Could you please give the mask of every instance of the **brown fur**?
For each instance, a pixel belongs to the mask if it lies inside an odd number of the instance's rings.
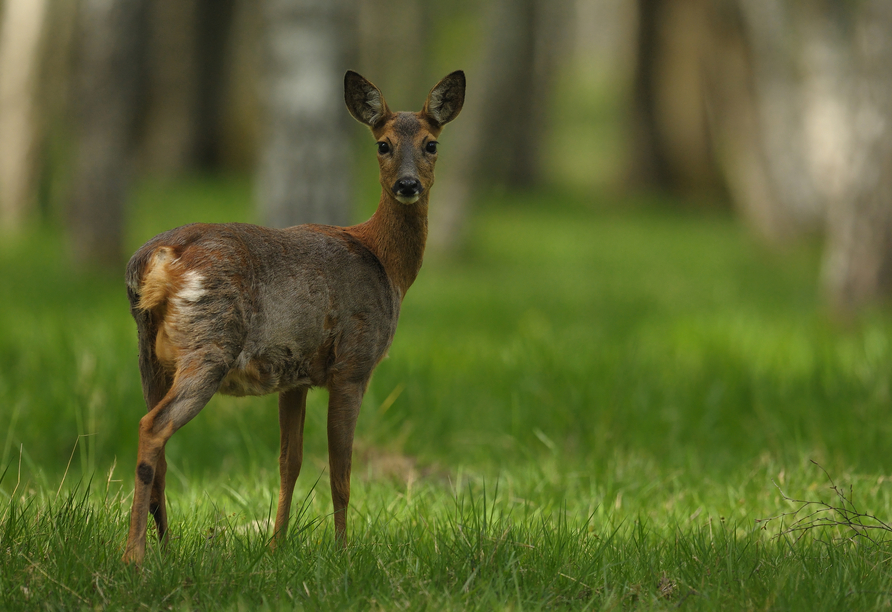
[[[168,531],[164,495],[166,468],[164,446],[172,434],[195,416],[216,392],[237,395],[279,394],[281,488],[276,518],[274,543],[286,535],[294,484],[301,467],[306,393],[312,385],[329,389],[328,428],[330,473],[336,536],[345,542],[354,431],[363,394],[374,369],[385,355],[395,332],[402,299],[420,271],[427,233],[427,211],[436,155],[429,144],[460,111],[464,95],[464,75],[460,71],[447,76],[433,89],[420,113],[391,113],[379,90],[355,72],[345,76],[345,100],[352,116],[369,126],[378,142],[382,193],[377,212],[365,223],[347,228],[313,225],[274,229],[242,224],[191,224],[157,235],[135,253],[127,267],[128,295],[139,336],[139,363],[148,413],[140,420],[137,471],[125,560],[138,563],[144,558],[148,513],[154,516],[162,542]]]

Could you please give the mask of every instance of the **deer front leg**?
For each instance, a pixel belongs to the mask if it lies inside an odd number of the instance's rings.
[[[341,386],[331,385],[330,390],[328,417],[328,441],[330,472],[330,482],[332,495],[336,538],[346,548],[346,515],[350,494],[350,480],[352,461],[352,451],[355,428],[363,396],[365,385],[352,384]]]
[[[273,548],[286,538],[295,483],[300,471],[302,462],[303,436],[306,406],[307,388],[296,388],[279,394],[280,453],[279,464],[281,486],[273,538],[269,545]]]

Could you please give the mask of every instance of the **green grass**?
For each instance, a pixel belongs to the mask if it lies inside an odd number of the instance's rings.
[[[135,335],[121,280],[73,273],[57,234],[43,229],[0,245],[0,474],[0,609],[624,609],[883,609],[892,605],[888,544],[845,539],[846,529],[816,528],[799,540],[776,538],[781,522],[755,523],[795,508],[780,495],[834,501],[819,462],[867,513],[892,518],[888,414],[892,318],[875,312],[848,329],[830,326],[820,305],[817,250],[807,246],[772,255],[725,215],[684,212],[636,201],[594,202],[562,193],[493,199],[474,218],[470,251],[456,259],[430,257],[405,302],[397,338],[369,388],[358,425],[347,551],[334,545],[325,462],[325,393],[312,392],[308,408],[306,455],[289,542],[273,555],[266,548],[277,491],[277,424],[275,398],[217,398],[168,445],[168,492],[173,540],[165,552],[151,541],[142,571],[120,565],[133,483],[137,421],[144,411],[135,357]],[[128,240],[133,248],[158,231],[191,220],[249,220],[250,185],[243,181],[197,180],[141,187]]]

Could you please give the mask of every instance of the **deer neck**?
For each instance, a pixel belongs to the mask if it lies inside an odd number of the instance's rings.
[[[421,267],[426,242],[428,226],[428,193],[424,193],[416,203],[406,205],[399,202],[384,189],[376,213],[366,222],[350,229],[350,233],[355,236],[379,259],[388,275],[400,291],[402,297],[415,280]]]

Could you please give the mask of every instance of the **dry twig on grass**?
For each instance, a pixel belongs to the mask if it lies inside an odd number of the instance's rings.
[[[781,529],[774,537],[793,536],[793,542],[797,541],[810,531],[821,528],[835,528],[842,532],[840,538],[853,542],[859,539],[865,540],[874,545],[880,545],[892,531],[892,526],[873,515],[859,510],[854,503],[854,490],[850,484],[848,495],[844,488],[836,485],[828,473],[820,464],[811,459],[812,463],[824,472],[836,497],[836,503],[829,503],[822,500],[813,501],[796,499],[789,496],[774,482],[778,490],[786,501],[800,505],[794,510],[764,519],[757,519],[756,523],[764,530],[771,521],[781,520]],[[792,523],[784,527],[785,519],[794,519]]]

